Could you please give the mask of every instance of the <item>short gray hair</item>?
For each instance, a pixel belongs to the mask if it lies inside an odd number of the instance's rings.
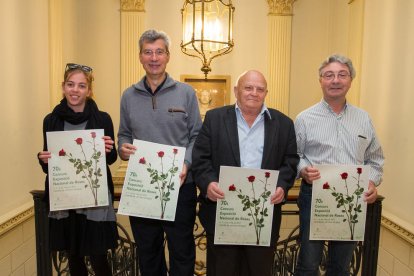
[[[345,56],[337,54],[334,54],[330,56],[325,60],[324,60],[319,68],[319,74],[320,78],[322,75],[322,71],[327,65],[331,63],[336,62],[346,65],[348,68],[352,79],[354,79],[356,75],[356,72],[353,66],[351,59]]]
[[[169,52],[170,40],[168,36],[165,32],[159,31],[152,29],[145,31],[141,36],[139,40],[139,49],[140,53],[142,52],[143,44],[146,42],[152,43],[159,39],[161,39],[164,41],[167,52],[168,54]]]

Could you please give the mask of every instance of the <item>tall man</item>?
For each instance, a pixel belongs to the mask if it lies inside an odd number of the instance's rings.
[[[173,80],[165,71],[170,57],[169,48],[169,37],[164,33],[153,30],[149,30],[143,33],[139,41],[140,59],[146,74],[141,80],[124,91],[121,101],[121,107],[120,124],[118,136],[119,152],[121,159],[126,160],[135,152],[136,148],[132,145],[133,139],[137,139],[176,146],[186,147],[186,152],[183,170],[180,175],[181,183],[177,205],[175,221],[171,222],[135,217],[130,217],[130,222],[134,238],[137,244],[140,271],[142,276],[167,276],[164,252],[164,232],[167,237],[170,261],[170,267],[169,276],[189,276],[194,274],[195,252],[193,233],[196,205],[196,188],[190,172],[192,149],[197,135],[201,127],[201,120],[195,91],[188,85]]]
[[[367,203],[373,203],[377,197],[377,191],[376,186],[380,184],[382,176],[384,159],[382,150],[368,114],[364,111],[346,102],[346,95],[355,76],[355,71],[349,58],[338,55],[332,55],[322,63],[319,69],[319,80],[323,94],[323,98],[320,102],[299,114],[296,119],[295,125],[300,162],[298,166],[298,172],[302,180],[298,203],[300,214],[300,226],[301,248],[295,275],[318,275],[318,270],[322,255],[324,241],[309,241],[310,213],[312,197],[312,182],[320,177],[319,171],[312,166],[319,164],[356,164],[367,165],[371,167],[369,186],[368,190],[365,194],[364,199]],[[330,241],[328,249],[327,274],[336,276],[349,275],[349,268],[356,242],[336,241]]]
[[[195,180],[201,192],[199,199],[200,203],[199,218],[207,234],[207,276],[239,275],[235,273],[254,276],[262,276],[271,275],[272,266],[275,246],[278,239],[281,219],[281,205],[295,179],[298,160],[296,141],[293,122],[287,116],[276,110],[267,108],[264,103],[267,92],[267,83],[263,75],[257,71],[249,71],[242,74],[238,79],[234,92],[237,100],[236,104],[208,111],[201,130],[193,149],[193,169]],[[214,245],[214,238],[216,203],[217,199],[224,199],[224,194],[218,185],[220,169],[221,165],[251,168],[272,169],[280,171],[276,190],[271,196],[271,202],[274,206],[271,243],[271,247],[222,245]],[[241,258],[247,261],[242,265],[246,271],[240,271]]]

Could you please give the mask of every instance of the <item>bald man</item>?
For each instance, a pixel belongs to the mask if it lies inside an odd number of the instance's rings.
[[[238,275],[264,276],[271,275],[275,247],[278,239],[281,219],[281,205],[294,182],[297,173],[296,169],[299,159],[297,152],[296,140],[293,122],[290,118],[275,109],[267,108],[264,101],[268,92],[267,83],[262,73],[254,70],[250,70],[240,75],[234,88],[235,96],[237,100],[236,104],[207,111],[202,128],[196,140],[193,150],[193,171],[196,182],[201,192],[199,198],[200,203],[199,218],[207,234],[207,276]],[[224,194],[218,185],[220,165],[273,170],[280,170],[276,191],[271,194],[271,202],[274,206],[272,227],[271,246],[214,245],[214,237],[216,206],[217,199],[224,199]]]

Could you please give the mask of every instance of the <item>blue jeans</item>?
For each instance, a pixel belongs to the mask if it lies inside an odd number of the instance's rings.
[[[299,195],[298,201],[300,225],[300,249],[295,274],[297,276],[317,276],[319,272],[319,265],[321,261],[325,241],[313,240],[309,240],[310,228],[310,214],[312,198],[312,186],[302,182]],[[352,258],[353,252],[358,242],[340,241],[328,241],[328,251],[326,273],[327,276],[335,276],[350,275],[349,269]]]

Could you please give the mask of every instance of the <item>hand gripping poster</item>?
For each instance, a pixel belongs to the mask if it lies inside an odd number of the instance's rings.
[[[355,241],[364,241],[366,214],[367,205],[364,199],[364,193],[367,191],[369,182],[369,166],[343,165],[338,166],[334,165],[318,165],[317,168],[319,169],[321,178],[317,180],[313,181],[311,213],[310,240],[332,240]]]
[[[136,152],[130,157],[118,209],[118,214],[163,220],[174,221],[175,217],[177,202],[180,186],[180,173],[182,172],[186,148],[182,147],[178,147],[149,142],[138,140],[134,140],[133,145],[137,147]]]
[[[225,194],[225,198],[217,201],[216,221],[214,241],[215,244],[253,245],[258,246],[269,246],[271,237],[273,213],[273,206],[270,202],[270,197],[276,190],[277,181],[279,172],[274,170],[267,170],[235,167],[221,166],[219,180],[219,186]]]
[[[109,204],[107,180],[105,146],[103,138],[104,134],[104,129],[92,129],[88,130],[46,132],[47,139],[48,151],[52,153],[48,163],[50,210],[53,211],[91,207],[106,206]]]

